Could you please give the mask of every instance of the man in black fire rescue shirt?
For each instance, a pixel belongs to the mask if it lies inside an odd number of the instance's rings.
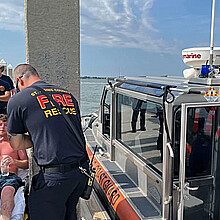
[[[9,100],[8,107],[8,121],[7,128],[9,140],[11,145],[14,150],[25,149],[33,145],[34,153],[34,157],[37,163],[41,168],[39,174],[35,175],[32,180],[32,184],[29,201],[30,215],[31,220],[50,220],[76,219],[76,207],[78,200],[84,189],[87,181],[86,175],[81,173],[78,167],[81,166],[88,169],[87,155],[85,147],[85,140],[82,132],[80,114],[76,99],[66,90],[53,85],[49,85],[41,80],[36,70],[30,64],[21,64],[15,68],[14,77],[17,86],[20,91]],[[55,101],[61,106],[73,123],[80,139],[80,141],[71,129],[59,110],[50,102],[46,96],[32,86],[37,86],[43,88],[46,95],[50,94]]]

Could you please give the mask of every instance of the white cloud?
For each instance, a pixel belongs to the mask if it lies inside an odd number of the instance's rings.
[[[84,0],[80,0],[81,14],[81,36],[82,42],[92,45],[103,45],[113,47],[119,47],[138,48],[150,51],[165,52],[169,52],[173,49],[167,46],[165,40],[155,37],[160,32],[153,25],[154,20],[149,13],[155,0]],[[23,0],[6,0],[0,3],[1,12],[0,15],[0,29],[19,31],[24,31],[24,9]]]
[[[82,42],[87,44],[94,45],[101,45],[117,47],[139,48],[141,49],[154,51],[161,52],[168,52],[173,49],[167,47],[165,42],[161,39],[155,39],[155,34],[159,32],[156,28],[153,27],[153,18],[148,14],[153,6],[154,0],[85,0],[81,0],[81,36]]]
[[[7,30],[20,31],[24,31],[24,8],[23,1],[19,0],[4,0],[6,1],[0,2],[0,10],[1,8],[0,17],[0,29]]]

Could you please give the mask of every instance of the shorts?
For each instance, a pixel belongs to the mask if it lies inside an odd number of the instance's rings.
[[[9,175],[7,176],[2,176],[0,173],[0,194],[2,190],[5,186],[11,186],[15,188],[15,194],[16,192],[17,191],[19,187],[24,186],[24,182],[22,182],[22,179],[15,174],[13,173],[9,173]]]
[[[7,114],[7,107],[6,106],[4,107],[0,107],[0,114]]]

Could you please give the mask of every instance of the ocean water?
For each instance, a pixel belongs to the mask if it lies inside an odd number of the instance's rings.
[[[80,105],[81,115],[82,116],[89,114],[99,109],[100,102],[102,94],[103,89],[107,82],[106,79],[86,78],[88,79],[81,79],[81,91],[80,95],[81,95],[80,101]]]

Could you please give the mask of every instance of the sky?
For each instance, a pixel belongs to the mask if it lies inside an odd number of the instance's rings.
[[[210,42],[210,33],[212,0],[108,0],[80,0],[80,31],[81,43],[80,54],[81,76],[128,76],[153,75],[157,76],[166,75],[175,75],[182,76],[182,71],[188,67],[183,63],[181,53],[182,49],[193,47],[209,46]],[[25,53],[24,9],[24,0],[0,0],[0,41],[1,45],[0,50],[0,59],[4,58],[6,62],[14,67],[18,64],[26,62]],[[216,0],[215,36],[214,41],[214,46],[220,46],[220,1]]]

